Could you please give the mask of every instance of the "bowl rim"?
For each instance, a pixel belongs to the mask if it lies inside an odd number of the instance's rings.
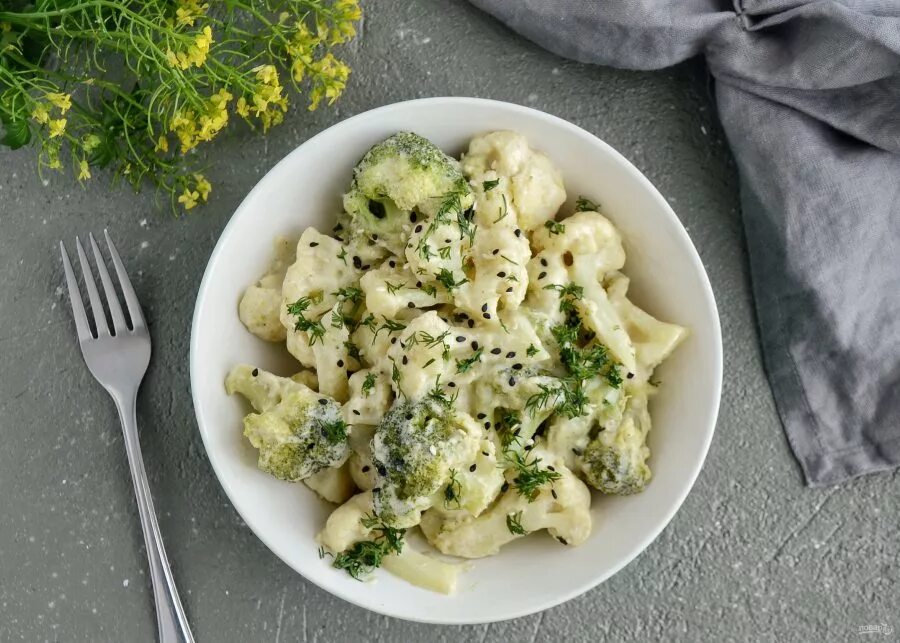
[[[684,226],[668,202],[648,178],[617,150],[591,132],[560,117],[526,106],[499,100],[471,97],[438,96],[397,102],[370,109],[335,123],[307,139],[288,153],[264,174],[242,200],[223,229],[209,258],[197,294],[192,317],[189,356],[189,368],[192,402],[198,427],[206,454],[218,481],[235,510],[254,535],[278,558],[307,581],[332,595],[367,610],[407,621],[443,625],[481,624],[511,620],[550,609],[588,592],[619,572],[649,547],[669,524],[694,486],[707,457],[717,423],[721,399],[723,371],[723,351],[720,319],[713,289],[698,252]],[[304,574],[279,553],[264,533],[257,531],[239,508],[231,485],[210,453],[205,420],[195,384],[200,379],[199,366],[196,360],[200,312],[212,279],[212,268],[218,261],[226,240],[232,232],[238,219],[272,172],[331,130],[359,120],[372,118],[393,111],[422,106],[485,106],[506,109],[545,121],[550,126],[569,130],[603,149],[641,183],[661,207],[661,211],[671,220],[687,249],[690,260],[699,273],[701,287],[714,332],[709,341],[712,345],[714,393],[709,425],[705,429],[701,453],[692,468],[682,491],[668,510],[660,514],[655,526],[644,534],[630,554],[604,573],[567,591],[549,597],[535,605],[493,617],[445,618],[440,615],[417,614],[413,615],[400,611],[387,604],[367,604],[332,588],[326,587],[315,578]]]

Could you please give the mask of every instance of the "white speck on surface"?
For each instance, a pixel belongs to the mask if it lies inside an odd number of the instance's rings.
[[[551,74],[554,75],[559,75],[560,71],[559,68],[554,67],[551,71]]]
[[[127,579],[123,579],[122,583],[123,587],[126,587],[126,589],[129,585],[129,579],[125,578]]]
[[[538,96],[536,93],[532,93],[527,96],[527,102],[531,103],[535,102],[538,98]]]
[[[173,261],[175,260],[175,256],[174,254],[169,256],[169,261]]]
[[[44,187],[45,187],[49,186],[50,182],[49,179],[42,179],[41,182]]]
[[[140,244],[140,249],[146,249],[150,245],[148,241],[142,241]]]
[[[139,224],[140,226],[146,228],[148,224],[146,217],[139,222]]]
[[[63,288],[60,286],[58,286],[55,290],[55,294],[57,297],[61,297],[63,294]]]
[[[700,128],[701,131],[703,135],[707,135],[707,131],[705,127],[706,126],[701,125]]]
[[[430,445],[429,450],[432,456],[437,454],[437,451],[435,445]]]
[[[426,37],[421,40],[421,44],[427,44],[431,42],[431,38],[430,37]]]
[[[35,537],[33,536],[29,536],[28,541],[31,543],[35,542]]]

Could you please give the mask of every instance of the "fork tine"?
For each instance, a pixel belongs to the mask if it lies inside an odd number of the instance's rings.
[[[60,242],[60,248],[69,296],[78,337],[80,341],[84,341],[93,339],[87,320],[86,314],[78,285],[64,244],[61,240]]]
[[[146,324],[138,299],[134,291],[124,266],[107,230],[103,229],[110,253],[126,303],[132,323],[133,329],[144,328]]]
[[[117,335],[127,331],[127,328],[124,317],[123,312],[104,260],[100,252],[92,233],[90,233],[89,238],[93,253],[100,277],[102,283],[104,288],[105,296],[110,311],[114,329]]]
[[[98,338],[104,334],[109,335],[110,333],[107,321],[105,314],[94,279],[91,267],[88,261],[82,245],[79,238],[76,236],[76,246],[80,264],[82,269],[84,281],[87,289]]]

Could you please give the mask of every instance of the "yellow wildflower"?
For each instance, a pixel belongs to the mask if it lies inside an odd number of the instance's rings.
[[[63,118],[61,119],[51,119],[49,122],[49,126],[50,138],[60,137],[65,131],[67,119]]]
[[[207,201],[212,188],[208,180],[201,174],[193,174],[196,181],[195,187],[200,199],[205,202]]]
[[[91,174],[88,163],[85,159],[79,160],[79,173],[77,177],[79,181],[86,180],[91,178]]]
[[[196,115],[191,109],[183,111],[180,110],[174,114],[172,119],[169,124],[169,129],[176,134],[181,144],[181,152],[185,153],[196,146],[198,141],[197,135],[198,135]]]
[[[266,85],[278,86],[279,82],[277,70],[274,65],[268,64],[270,65],[261,65],[252,69],[252,71],[256,72],[256,79]]]
[[[32,111],[31,117],[35,121],[40,124],[46,124],[49,120],[49,113],[45,105],[40,103],[36,103]]]
[[[228,117],[227,104],[232,100],[233,96],[225,89],[221,89],[207,100],[207,106],[206,113],[201,116],[199,122],[200,128],[197,135],[200,140],[207,141],[211,140],[217,133],[227,125],[228,121]]]
[[[168,138],[164,135],[160,135],[155,146],[154,151],[165,153],[169,152]]]
[[[203,28],[202,32],[195,36],[194,44],[188,48],[188,60],[196,66],[201,67],[205,61],[211,45],[213,41],[213,37],[211,27],[207,25]]]
[[[343,91],[350,73],[349,67],[337,59],[329,52],[319,60],[312,64],[311,69],[316,78],[316,83],[310,94],[310,111],[316,110],[322,99],[327,99],[329,105],[334,103]]]
[[[333,45],[343,43],[353,38],[356,34],[354,23],[360,19],[361,15],[361,11],[357,0],[338,0],[332,8],[334,18],[333,25],[329,35],[329,44]]]
[[[197,191],[192,191],[188,188],[185,188],[184,192],[178,197],[178,202],[182,204],[186,210],[190,210],[198,204],[199,195]]]
[[[95,134],[89,134],[82,137],[82,146],[85,151],[90,152],[97,148],[102,142],[99,136]]]
[[[46,94],[45,98],[59,109],[61,114],[65,114],[71,107],[71,96],[68,94],[52,92]]]
[[[247,102],[245,98],[242,95],[238,100],[236,104],[235,110],[237,114],[245,118],[247,118],[249,114],[249,110]]]
[[[184,26],[193,26],[196,19],[202,16],[208,8],[209,4],[202,4],[197,0],[179,0],[179,6],[176,10],[176,24]]]
[[[165,55],[167,60],[172,67],[181,67],[178,57],[174,51],[168,48]]]

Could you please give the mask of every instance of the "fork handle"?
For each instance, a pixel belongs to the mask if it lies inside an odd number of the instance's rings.
[[[147,552],[150,574],[155,601],[159,639],[160,643],[193,643],[194,641],[174,580],[165,550],[154,509],[148,481],[142,457],[137,428],[135,391],[133,395],[125,397],[113,395],[122,425],[128,462],[134,486],[139,515]]]

